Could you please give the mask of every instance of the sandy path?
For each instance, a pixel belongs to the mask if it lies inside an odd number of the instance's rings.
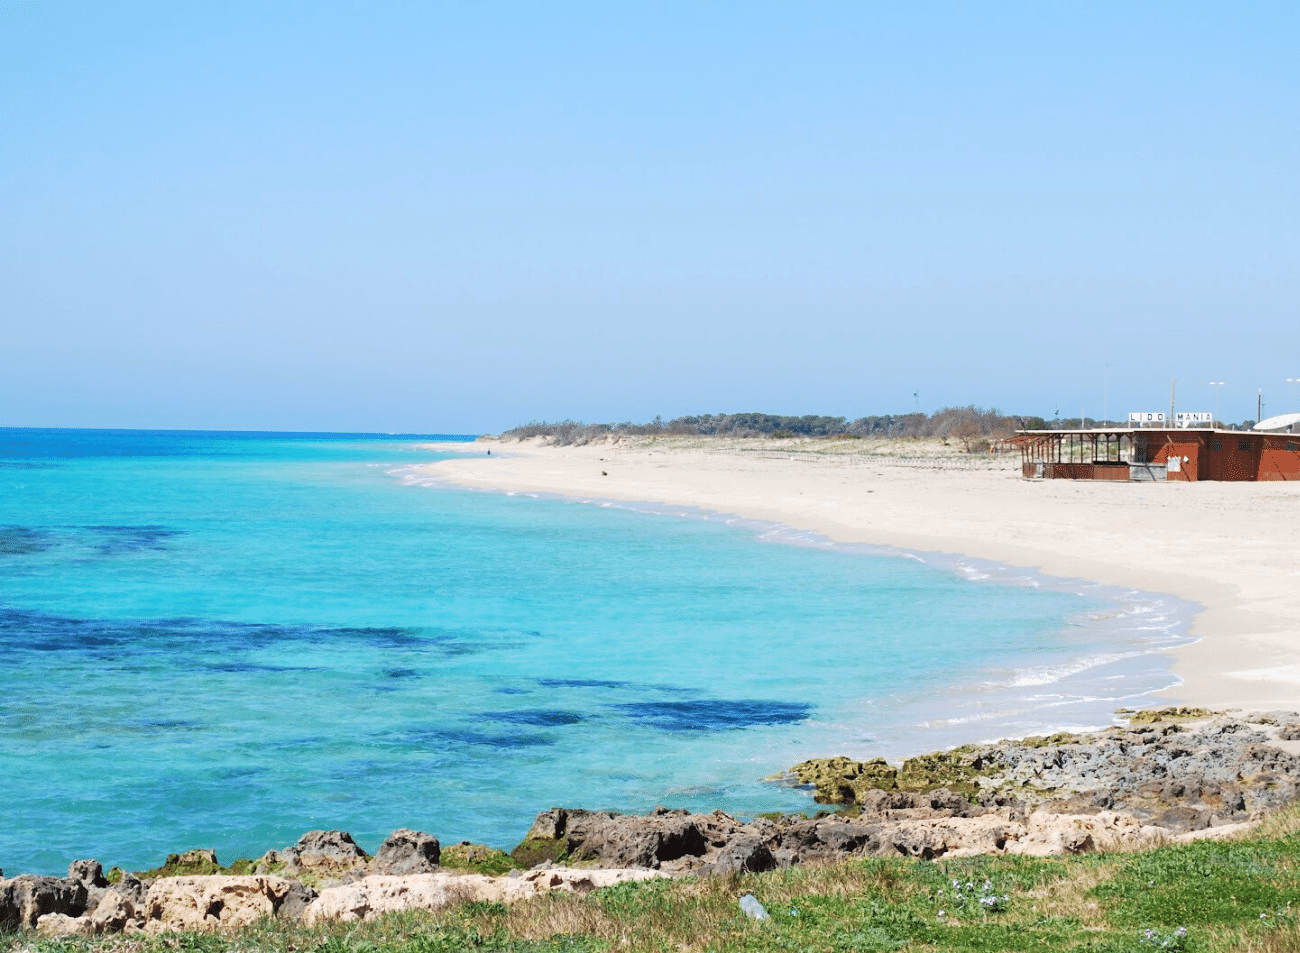
[[[1300,709],[1300,483],[1245,483],[1151,484],[1021,480],[1017,468],[947,469],[883,461],[859,455],[796,453],[789,455],[747,451],[744,443],[722,444],[708,450],[645,439],[613,445],[555,448],[515,442],[446,445],[465,455],[427,467],[437,477],[464,486],[596,498],[671,503],[783,523],[837,540],[961,554],[1039,569],[1045,573],[1177,595],[1204,605],[1192,628],[1199,642],[1175,650],[1174,668],[1185,684],[1167,693],[1169,700],[1218,708]]]

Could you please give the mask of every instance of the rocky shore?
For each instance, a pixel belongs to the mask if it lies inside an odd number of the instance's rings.
[[[805,761],[780,780],[813,788],[816,801],[839,806],[811,817],[785,815],[742,821],[721,812],[697,814],[660,808],[645,816],[556,808],[540,813],[525,838],[510,854],[463,842],[443,850],[436,836],[406,829],[394,832],[372,858],[343,831],[312,831],[292,846],[222,868],[210,849],[169,856],[162,867],[133,874],[114,867],[106,876],[98,860],[75,860],[65,878],[26,875],[0,880],[0,930],[34,929],[48,935],[171,931],[239,927],[269,915],[307,922],[364,919],[399,909],[431,909],[466,900],[515,902],[552,890],[584,892],[625,881],[667,876],[714,876],[873,855],[932,858],[1004,853],[1046,855],[1144,847],[1244,831],[1268,812],[1300,797],[1300,713],[1213,715],[1200,709],[1130,713],[1129,724],[1093,733],[1060,735],[961,748],[911,759],[899,766],[837,758]]]

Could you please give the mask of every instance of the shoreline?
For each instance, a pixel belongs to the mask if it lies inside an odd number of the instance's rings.
[[[1164,641],[1180,646],[1195,641],[1187,632],[1202,606],[1168,593],[1114,586],[1078,577],[1051,577],[1031,567],[1017,566],[963,554],[835,540],[782,523],[675,504],[457,485],[441,480],[420,480],[419,486],[437,485],[550,501],[576,503],[668,518],[697,519],[752,533],[757,542],[840,552],[872,558],[911,560],[949,575],[999,587],[1024,587],[1078,596],[1101,604],[1061,617],[1053,635],[1062,636],[1074,626],[1088,630],[1107,644],[1090,648],[1108,650],[1112,654],[1075,656],[1046,662],[1018,657],[996,668],[978,670],[973,678],[952,687],[954,711],[944,717],[913,710],[916,717],[873,724],[873,735],[855,746],[801,747],[802,754],[844,755],[867,746],[863,756],[884,757],[892,763],[967,744],[994,745],[1011,739],[1065,732],[1095,732],[1124,722],[1117,712],[1168,706],[1166,695],[1182,684],[1166,663],[1162,668],[1164,687],[1092,686],[1093,690],[1119,690],[1109,697],[1077,694],[1103,670],[1125,669],[1123,674],[1104,676],[1108,681],[1160,674],[1136,671],[1143,662],[1168,652],[1170,647],[1127,641],[1144,630],[1164,631]],[[1034,689],[1058,694],[1055,700],[1030,701],[1019,694]],[[1058,712],[1060,718],[1047,719],[1046,712]],[[753,813],[736,809],[738,817]]]
[[[1244,710],[1295,708],[1300,702],[1300,649],[1289,637],[1300,629],[1300,532],[1300,484],[1131,484],[1024,480],[1004,460],[945,453],[920,444],[915,456],[862,453],[823,441],[755,441],[646,438],[563,447],[485,438],[474,444],[428,444],[457,456],[415,469],[462,488],[687,507],[793,527],[833,541],[986,560],[1063,579],[1085,579],[1105,586],[1168,594],[1202,607],[1192,621],[1189,643],[1170,649],[1173,670],[1183,684],[1151,695],[1152,701]]]

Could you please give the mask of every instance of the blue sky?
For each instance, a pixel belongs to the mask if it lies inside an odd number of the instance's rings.
[[[157,3],[0,0],[0,425],[485,432],[534,419],[636,420],[715,412],[877,414],[972,403],[1051,417],[1166,409],[1174,377],[1182,410],[1214,410],[1216,380],[1224,419],[1253,418],[1260,388],[1269,414],[1299,408],[1300,296],[1300,4],[1286,3],[654,3]]]

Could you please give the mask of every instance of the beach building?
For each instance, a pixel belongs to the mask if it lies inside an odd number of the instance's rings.
[[[1300,480],[1300,433],[1220,430],[1213,428],[1168,428],[1120,427],[1061,431],[1034,430],[1018,431],[1012,442],[1021,449],[1023,476],[1030,479],[1071,479],[1166,482]]]

